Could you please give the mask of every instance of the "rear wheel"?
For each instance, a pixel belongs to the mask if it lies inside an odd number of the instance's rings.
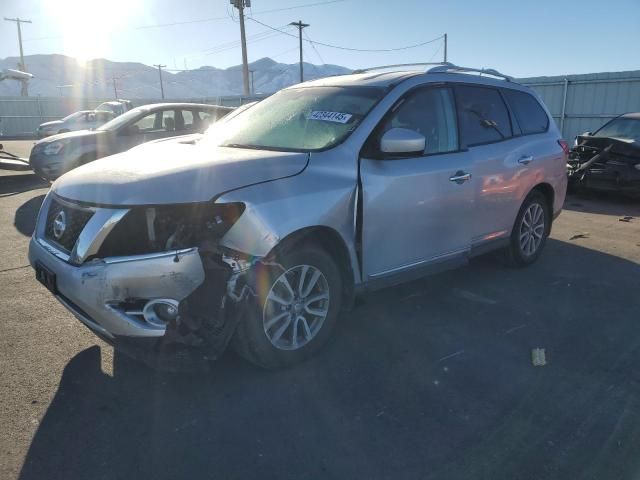
[[[512,232],[509,245],[504,251],[504,258],[509,265],[521,267],[534,263],[540,255],[546,243],[550,230],[551,219],[549,206],[544,195],[538,191],[534,191],[525,199],[516,219]]]
[[[255,281],[257,295],[251,303],[246,316],[240,323],[234,339],[234,347],[239,354],[256,365],[266,368],[285,367],[302,361],[313,355],[329,338],[340,310],[342,289],[341,275],[333,259],[323,250],[314,246],[304,246],[277,256],[274,262],[262,268],[258,268]]]

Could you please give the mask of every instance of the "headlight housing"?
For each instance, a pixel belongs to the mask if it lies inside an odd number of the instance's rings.
[[[136,207],[130,210],[113,229],[102,244],[96,256],[100,258],[115,256],[125,256],[168,251],[201,246],[205,242],[216,242],[221,239],[243,213],[245,206],[241,203],[218,204],[208,202],[204,203],[150,207]]]
[[[57,155],[63,151],[65,146],[65,144],[61,141],[54,141],[44,147],[43,152],[46,155]]]

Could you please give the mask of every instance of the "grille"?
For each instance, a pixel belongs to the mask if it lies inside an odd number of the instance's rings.
[[[47,215],[45,231],[45,237],[64,249],[67,253],[71,252],[80,234],[89,220],[93,216],[93,211],[70,207],[59,202],[54,198],[51,202]],[[65,227],[62,234],[57,239],[54,233],[54,223],[60,212],[64,212],[65,222]]]

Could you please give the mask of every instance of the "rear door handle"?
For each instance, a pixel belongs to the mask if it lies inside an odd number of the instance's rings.
[[[534,160],[533,156],[529,155],[523,155],[518,159],[518,163],[525,165],[527,165],[533,161]]]
[[[449,178],[450,181],[455,182],[458,184],[462,184],[467,181],[471,179],[472,174],[459,170],[461,171],[457,171],[454,175]]]

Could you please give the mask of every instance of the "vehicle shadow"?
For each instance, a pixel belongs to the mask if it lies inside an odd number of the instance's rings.
[[[42,188],[48,188],[49,183],[33,174],[16,174],[14,175],[4,175],[0,176],[0,198],[11,196]]]
[[[30,236],[34,233],[38,213],[46,195],[43,194],[30,199],[19,207],[16,211],[14,219],[14,226],[19,232],[26,236]]]
[[[169,375],[152,371],[114,353],[113,377],[101,371],[100,347],[91,347],[77,354],[66,365],[56,394],[36,432],[21,470],[20,479],[205,478],[334,478],[462,478],[630,478],[640,470],[637,451],[640,399],[640,337],[637,333],[637,290],[630,287],[640,274],[639,264],[561,241],[550,240],[538,264],[526,269],[506,269],[483,257],[468,267],[369,295],[355,310],[344,314],[332,342],[316,357],[292,369],[263,372],[227,352],[206,375]],[[532,367],[531,348],[545,348],[547,366]]]
[[[640,199],[634,199],[627,196],[604,192],[594,192],[585,191],[578,193],[573,193],[567,197],[563,208],[567,210],[617,216],[622,217],[629,216],[640,217]]]

